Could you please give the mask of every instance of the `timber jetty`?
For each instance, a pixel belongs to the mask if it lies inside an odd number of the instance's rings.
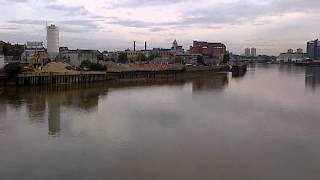
[[[117,72],[85,71],[81,71],[69,73],[40,72],[36,73],[23,73],[13,77],[8,76],[4,75],[0,76],[0,86],[42,86],[56,84],[68,84],[89,83],[106,81],[119,80],[170,80],[178,78],[186,75],[193,74],[201,72],[228,72],[231,68],[227,65],[222,66],[211,66],[206,67],[202,66],[189,68],[185,68],[178,70],[149,71],[129,71]]]

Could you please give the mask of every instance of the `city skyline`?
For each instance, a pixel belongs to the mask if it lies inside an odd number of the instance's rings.
[[[305,42],[317,38],[317,32],[313,31],[318,28],[316,22],[320,17],[317,12],[320,8],[320,2],[315,2],[311,0],[283,0],[279,1],[269,0],[265,1],[249,0],[242,1],[228,0],[221,3],[215,0],[205,3],[196,3],[190,0],[182,1],[136,0],[130,0],[113,2],[108,0],[100,0],[90,1],[86,0],[78,1],[71,0],[67,2],[56,0],[52,1],[26,0],[0,0],[1,5],[0,9],[6,16],[0,17],[0,40],[8,41],[14,43],[25,43],[29,41],[45,41],[46,33],[45,29],[46,21],[58,25],[61,29],[61,45],[67,46],[71,48],[78,48],[108,50],[121,50],[132,47],[132,41],[136,40],[138,49],[144,49],[144,42],[148,41],[148,47],[169,47],[175,38],[187,50],[194,40],[200,40],[225,43],[231,52],[242,54],[245,47],[256,47],[263,54],[276,55],[290,48],[303,48],[305,52]]]

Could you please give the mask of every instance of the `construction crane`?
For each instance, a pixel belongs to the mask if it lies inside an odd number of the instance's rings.
[[[44,66],[45,62],[45,57],[44,53],[38,52],[40,51],[35,51],[31,58],[29,65],[29,68],[32,69],[42,68]]]

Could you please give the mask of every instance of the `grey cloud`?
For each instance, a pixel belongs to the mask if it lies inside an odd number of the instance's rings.
[[[132,7],[136,8],[137,7],[154,6],[166,5],[184,3],[193,0],[122,0],[124,1],[119,1],[107,4],[107,6],[114,8],[117,7],[124,7],[128,8]]]
[[[153,32],[157,32],[166,31],[166,29],[161,27],[155,27],[148,29]]]
[[[231,25],[239,24],[250,21],[257,25],[262,25],[269,22],[254,23],[257,18],[268,16],[279,16],[283,15],[287,13],[296,12],[306,12],[320,9],[320,1],[308,0],[284,0],[280,1],[274,0],[264,1],[264,3],[254,3],[248,0],[238,0],[237,2],[229,3],[212,4],[204,8],[193,9],[185,11],[183,21],[182,19],[181,24],[212,24],[233,24]]]
[[[156,25],[155,23],[143,21],[138,20],[134,20],[124,19],[116,17],[109,17],[110,21],[107,23],[112,24],[114,24],[123,26],[128,27],[141,28],[145,28]]]
[[[99,21],[89,20],[66,20],[64,21],[59,21],[59,24],[62,24],[64,26],[68,26],[79,27],[83,29],[84,30],[95,30],[99,29],[99,25],[96,23]]]
[[[80,6],[68,6],[57,4],[50,4],[46,6],[47,9],[52,10],[60,11],[66,14],[67,15],[87,15],[91,13],[89,11],[84,8],[86,7]]]
[[[56,23],[59,27],[61,24],[61,27],[60,27],[62,31],[71,32],[83,32],[96,30],[100,29],[100,28],[98,24],[101,20],[89,20],[76,19],[72,20],[54,21],[47,21],[47,23]],[[44,26],[46,23],[46,21],[42,20],[22,19],[24,20],[16,20],[6,21],[7,23],[17,25],[23,25],[40,26]]]
[[[28,25],[45,25],[46,21],[40,20],[24,19],[20,20],[10,20],[5,22],[12,24]]]
[[[10,31],[14,30],[18,30],[20,28],[14,27],[0,27],[0,30],[10,30]]]
[[[102,20],[106,18],[105,16],[97,15],[92,15],[90,16],[89,17],[89,18],[94,19],[98,19]]]
[[[29,1],[27,0],[2,0],[4,1],[0,1],[2,3],[8,4],[11,3],[25,3]]]
[[[249,0],[240,0],[230,3],[224,3],[212,4],[208,3],[207,7],[197,8],[191,8],[183,11],[180,20],[173,22],[169,22],[157,23],[138,20],[131,20],[118,18],[114,18],[109,24],[115,24],[127,27],[144,28],[148,28],[152,31],[159,29],[158,27],[171,27],[181,29],[196,25],[199,26],[212,26],[216,30],[215,26],[220,28],[223,25],[237,25],[245,23],[250,23],[254,25],[259,26],[271,23],[271,21],[265,20],[258,20],[258,18],[269,16],[279,16],[293,12],[308,12],[320,9],[320,1],[308,0],[267,0],[262,3],[254,3]],[[139,0],[137,1],[130,1],[129,5],[132,3],[137,5],[148,4],[157,5],[170,3],[172,4],[181,2],[183,1],[171,1],[163,0],[165,1],[155,0],[150,1],[144,0]]]
[[[11,3],[12,2],[19,2],[17,3],[23,2],[27,2],[29,0],[10,0]],[[8,0],[8,1],[9,1],[9,0]]]

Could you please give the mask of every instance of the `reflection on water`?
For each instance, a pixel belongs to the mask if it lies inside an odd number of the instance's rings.
[[[311,66],[306,68],[306,76],[305,80],[306,84],[306,87],[313,89],[316,89],[320,87],[320,66]]]
[[[320,88],[315,88],[310,93],[305,86],[318,87],[318,81],[319,69],[307,69],[303,67],[272,65],[257,65],[249,68],[247,73],[240,78],[234,78],[228,73],[215,74],[203,73],[194,77],[183,78],[170,82],[122,82],[28,88],[23,87],[9,88],[0,88],[0,179],[12,180],[25,179],[76,179],[80,180],[93,179],[137,179],[141,180],[158,179],[180,179],[189,180],[200,179],[209,180],[213,179],[284,180],[315,180],[320,178],[320,145],[319,122]]]
[[[191,81],[192,85],[192,88],[193,92],[205,91],[222,90],[227,86],[229,81],[228,76],[228,74],[224,73],[220,73],[222,74],[217,74],[214,76],[209,77],[211,78],[201,78]]]
[[[109,90],[102,84],[92,84],[90,85],[71,85],[61,86],[25,88],[23,87],[18,87],[2,89],[0,95],[0,100],[1,104],[0,112],[7,110],[6,106],[13,107],[19,109],[25,106],[28,112],[29,120],[32,122],[38,123],[45,122],[46,118],[48,122],[48,135],[58,135],[61,129],[60,127],[61,113],[61,106],[67,108],[71,108],[75,110],[88,111],[88,112],[92,111],[97,107],[100,96],[105,96]]]
[[[60,104],[58,102],[50,101],[52,102],[48,102],[48,124],[49,128],[48,129],[49,133],[47,134],[52,135],[57,135],[60,131],[60,119],[61,119],[60,115],[61,113],[60,108]]]
[[[47,121],[48,123],[48,134],[50,135],[57,136],[61,130],[61,108],[70,108],[74,110],[83,111],[90,113],[94,113],[98,107],[99,99],[107,95],[110,88],[123,88],[139,86],[145,86],[145,82],[129,82],[125,83],[118,83],[104,84],[98,83],[96,84],[55,86],[47,87],[33,87],[25,88],[19,87],[1,89],[0,99],[1,105],[0,112],[5,110],[6,106],[14,107],[19,109],[25,106],[28,112],[29,120],[32,122],[39,123]],[[191,84],[193,92],[219,90],[223,90],[227,85],[229,81],[228,77],[228,73],[222,73],[216,74],[208,73],[204,73],[199,76],[196,76],[187,80],[183,78],[179,80],[171,82],[152,82],[148,85],[163,85],[161,84],[172,86]],[[167,120],[171,118],[163,118]]]

